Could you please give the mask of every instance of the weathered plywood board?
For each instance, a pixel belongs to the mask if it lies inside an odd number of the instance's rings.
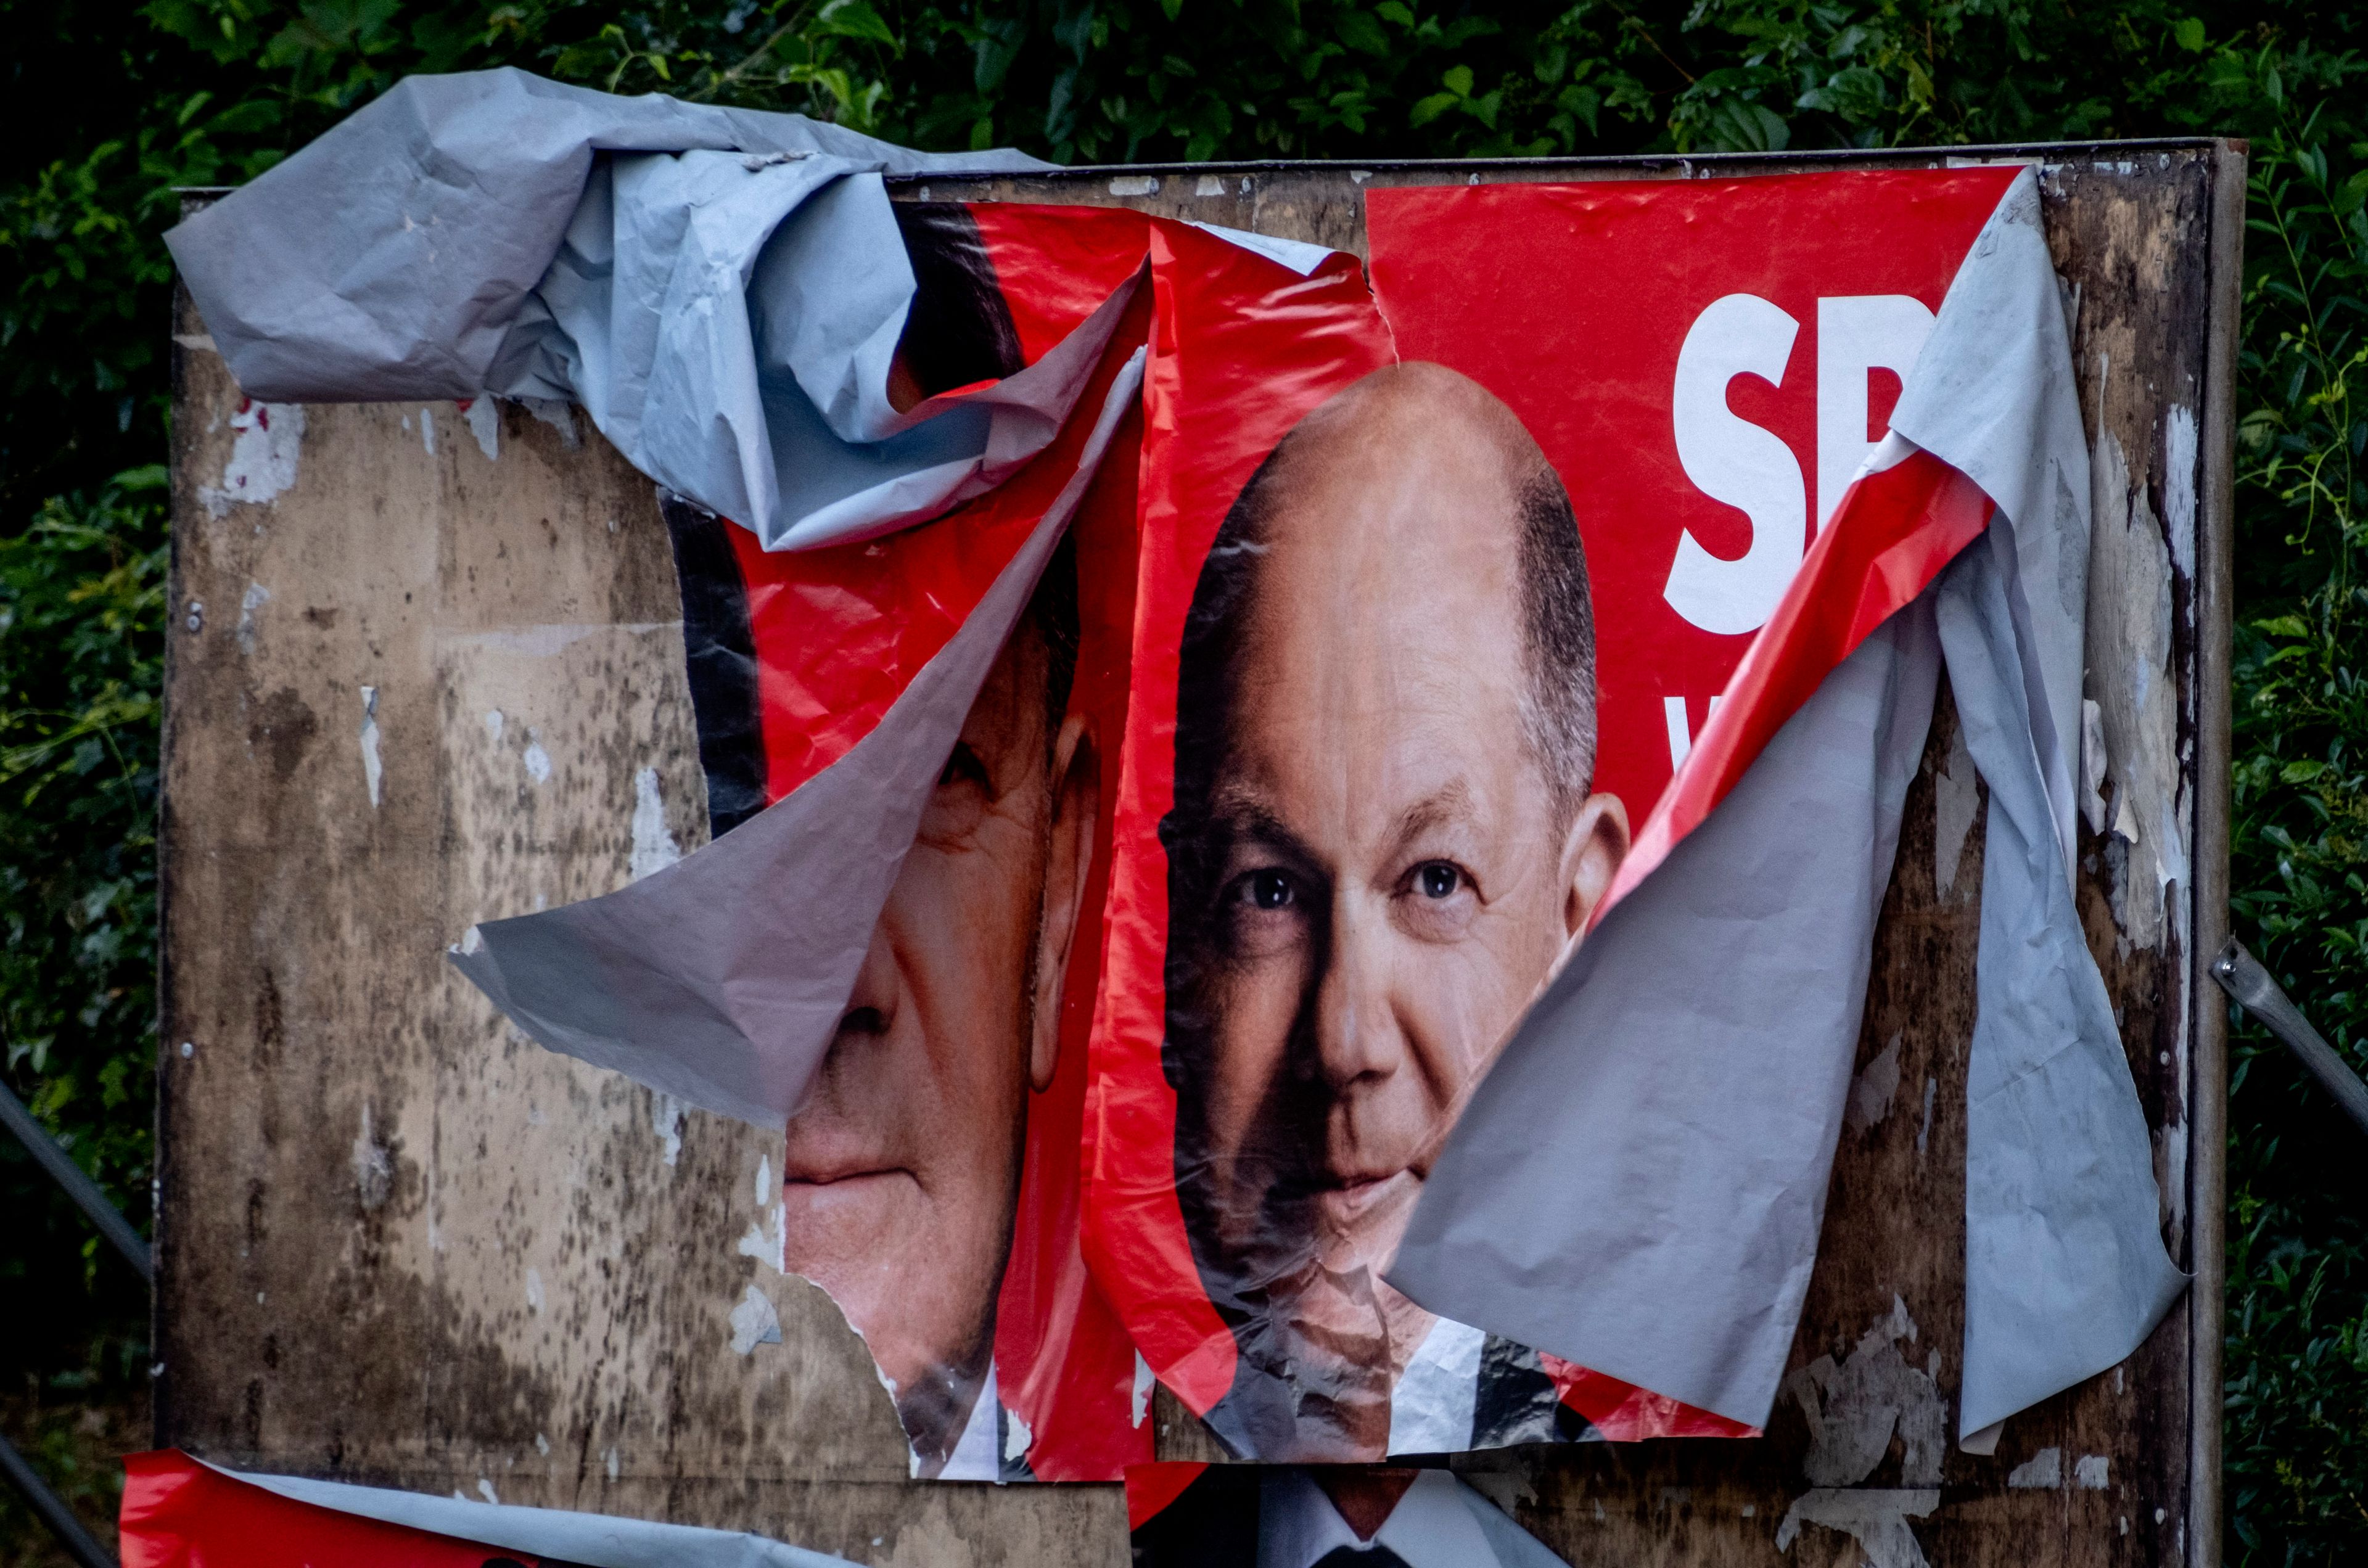
[[[771,1267],[771,1139],[544,1052],[515,1034],[438,952],[476,918],[607,891],[705,835],[667,544],[651,488],[597,437],[509,407],[382,406],[248,411],[187,308],[178,324],[173,634],[167,695],[157,1437],[233,1464],[753,1529],[874,1563],[1121,1563],[1124,1511],[1114,1487],[916,1486],[870,1361],[825,1298]],[[2115,801],[2137,839],[2084,834],[2080,899],[2157,1140],[2169,1237],[2202,1284],[2130,1362],[2010,1423],[1993,1458],[1951,1445],[1962,1306],[1964,1090],[1980,873],[1980,790],[1945,704],[1915,790],[1883,923],[1854,1096],[1789,1392],[1763,1440],[1479,1454],[1458,1466],[1576,1562],[2118,1564],[2217,1561],[2220,1014],[2195,988],[2225,920],[2228,407],[2243,162],[2222,143],[2052,151],[2044,186],[2098,470],[2089,665]],[[1359,250],[1371,184],[1742,173],[1820,162],[1797,159],[1077,171],[998,182],[932,182],[934,198],[1116,202]],[[1162,1452],[1209,1457],[1190,1418],[1162,1400]],[[1927,164],[1906,153],[1822,162]]]

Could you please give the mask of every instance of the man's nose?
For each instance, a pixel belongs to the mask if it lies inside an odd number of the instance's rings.
[[[894,953],[884,921],[875,926],[848,999],[836,1030],[832,1051],[835,1055],[844,1047],[885,1035],[894,1021],[899,990]]]
[[[1384,954],[1375,915],[1343,905],[1333,910],[1314,1007],[1314,1038],[1318,1068],[1326,1083],[1340,1089],[1359,1080],[1389,1076],[1404,1062],[1405,1044],[1387,994]]]
[[[824,1059],[789,1119],[792,1148],[803,1131],[824,1128],[844,1120],[863,1101],[864,1086],[880,1072],[869,1049],[885,1039],[896,1015],[899,988],[894,950],[885,932],[875,926],[850,994]]]

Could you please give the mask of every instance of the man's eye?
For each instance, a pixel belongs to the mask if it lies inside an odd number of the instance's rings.
[[[1433,900],[1443,900],[1452,896],[1466,886],[1466,880],[1461,869],[1451,863],[1442,861],[1429,861],[1419,866],[1416,872],[1416,885],[1425,896]]]
[[[1223,950],[1235,960],[1259,960],[1278,958],[1299,949],[1308,938],[1311,915],[1309,893],[1301,878],[1284,868],[1266,867],[1244,870],[1226,881],[1219,900],[1218,925]]]
[[[985,768],[975,752],[965,743],[958,742],[941,771],[938,784],[940,788],[958,783],[973,783],[984,787],[987,781]]]
[[[1246,891],[1248,901],[1256,907],[1264,910],[1277,910],[1288,907],[1295,902],[1296,892],[1289,878],[1279,872],[1271,870],[1260,870],[1250,874]]]

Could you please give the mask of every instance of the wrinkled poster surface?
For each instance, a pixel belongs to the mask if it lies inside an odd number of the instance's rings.
[[[1241,1457],[1327,1462],[1537,1441],[1743,1433],[1747,1428],[1430,1314],[1382,1280],[1430,1161],[1525,1004],[1599,911],[1630,844],[1831,509],[1870,453],[1951,280],[2015,171],[1984,168],[1673,182],[1367,190],[1371,263],[1117,210],[921,203],[899,208],[919,288],[890,386],[905,408],[1033,365],[1122,290],[1124,315],[1067,429],[1003,486],[921,528],[820,551],[771,555],[722,519],[673,506],[701,748],[719,835],[844,758],[957,631],[1074,474],[1093,413],[1146,341],[1140,410],[1121,427],[947,757],[814,1086],[788,1125],[783,1260],[829,1291],[872,1348],[926,1476],[1105,1480],[1150,1457],[1149,1380],[1162,1380]]]

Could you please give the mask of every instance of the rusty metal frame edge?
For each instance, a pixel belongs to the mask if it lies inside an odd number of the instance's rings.
[[[180,640],[170,635],[170,626],[181,608],[171,600],[174,588],[182,582],[183,532],[168,503],[165,638],[160,681],[157,788],[154,824],[156,874],[154,892],[157,923],[156,1043],[154,1063],[150,1310],[150,1354],[153,1358],[165,1344],[167,1327],[165,1282],[174,1244],[163,1195],[171,1187],[174,1144],[168,1134],[176,1091],[169,1062],[173,1049],[175,945],[169,940],[169,922],[174,895],[171,846],[176,834],[173,796],[164,788],[164,763],[173,753],[180,710],[169,699],[180,657]],[[188,347],[180,341],[183,315],[194,312],[187,289],[176,268],[165,325],[172,406],[176,411],[188,403]],[[150,1447],[166,1448],[169,1404],[168,1366],[154,1358],[149,1365]],[[167,434],[168,498],[179,494],[189,443],[177,419]],[[218,198],[182,193],[179,212],[185,220]]]
[[[958,185],[1006,178],[1048,179],[1232,174],[1311,174],[1335,171],[1406,174],[1678,169],[1705,175],[1721,170],[1797,172],[1826,165],[1839,167],[1921,164],[1958,157],[1987,161],[2014,158],[2057,162],[2150,153],[2216,152],[2229,145],[2222,138],[2169,137],[2115,141],[2018,142],[1881,148],[1809,149],[1766,153],[1642,153],[1559,157],[1317,159],[1283,159],[1062,165],[1011,175],[944,174],[888,176],[885,182],[893,188],[929,185]]]
[[[2235,377],[2240,322],[2248,150],[2243,142],[2213,142],[2207,261],[2208,329],[2195,585],[2197,713],[2195,843],[2189,980],[2192,1021],[2189,1143],[2193,1282],[2189,1294],[2191,1355],[2188,1560],[2192,1568],[2219,1568],[2223,1545],[2223,1384],[2227,1092],[2226,1005],[2207,971],[2229,928],[2231,801]]]

